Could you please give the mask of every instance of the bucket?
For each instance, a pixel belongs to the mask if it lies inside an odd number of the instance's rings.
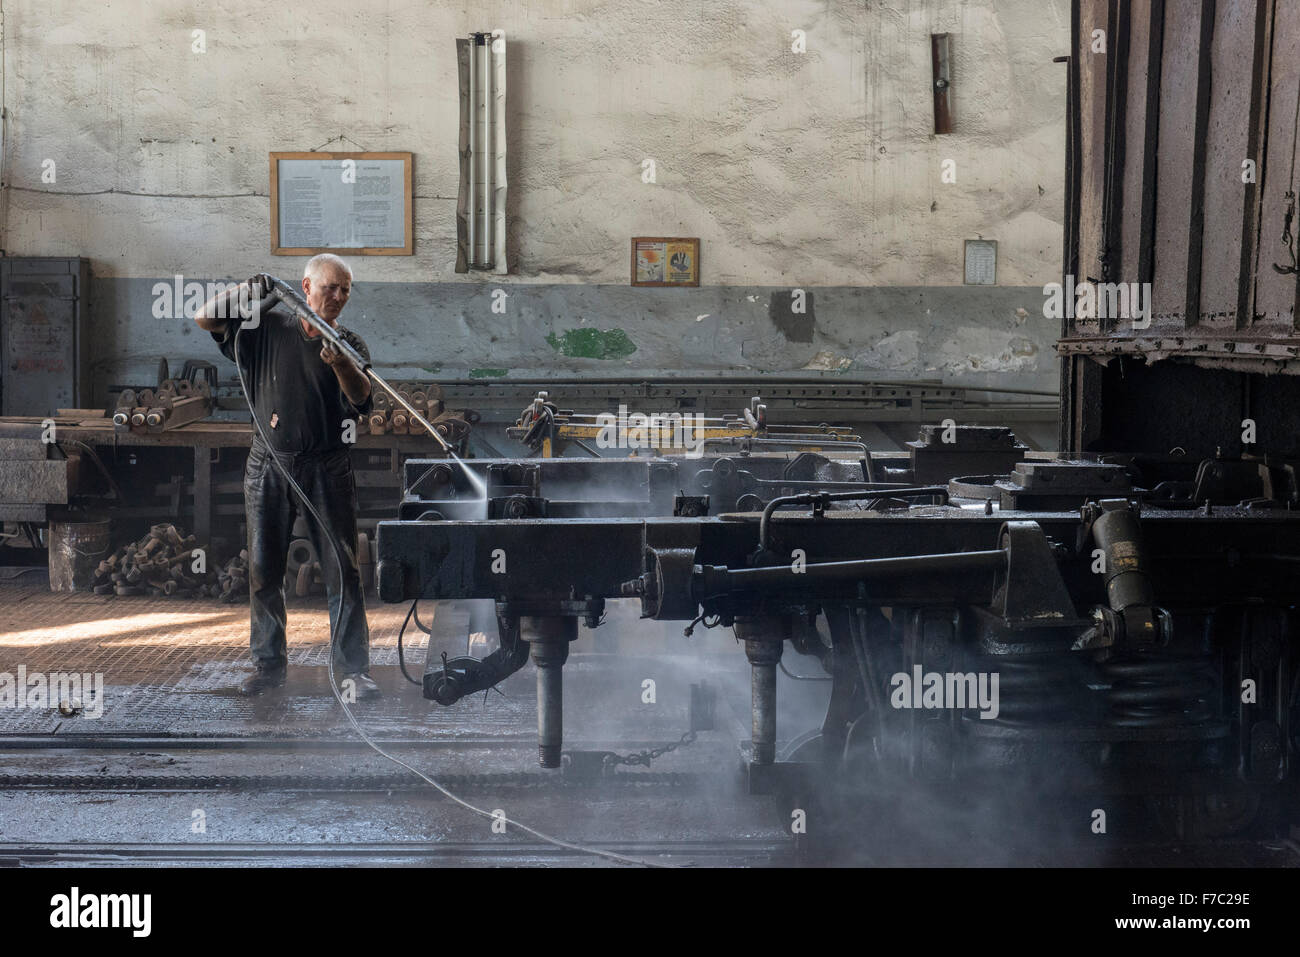
[[[87,521],[56,521],[51,519],[48,529],[48,570],[51,591],[83,592],[92,590],[97,565],[108,556],[111,536],[111,521],[107,519]]]

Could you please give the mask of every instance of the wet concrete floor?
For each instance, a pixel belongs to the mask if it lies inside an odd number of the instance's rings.
[[[540,843],[517,828],[462,807],[361,742],[328,688],[328,622],[323,599],[290,600],[290,679],[284,688],[250,700],[234,690],[247,673],[247,606],[205,601],[52,594],[42,585],[0,585],[0,672],[101,674],[104,682],[102,710],[88,697],[80,714],[66,715],[51,706],[0,708],[0,864],[180,864],[605,865],[612,861]],[[1180,846],[1079,844],[1063,849],[1019,839],[977,838],[961,821],[933,824],[918,795],[898,791],[889,801],[916,809],[924,835],[900,843],[874,830],[871,816],[836,823],[858,839],[834,842],[837,855],[791,831],[796,814],[819,813],[796,796],[747,794],[739,769],[740,746],[749,734],[749,668],[729,629],[700,630],[688,641],[677,626],[638,621],[635,603],[612,602],[606,625],[580,634],[565,668],[565,748],[631,754],[677,741],[688,727],[691,684],[706,681],[718,694],[714,725],[691,744],[656,759],[649,768],[628,764],[597,780],[537,767],[535,672],[530,664],[497,688],[446,708],[426,700],[398,668],[397,635],[408,606],[385,605],[370,597],[373,676],[385,697],[353,706],[360,725],[380,746],[489,815],[494,812],[567,842],[600,847],[631,858],[676,866],[759,866],[824,863],[935,865],[1026,864],[1294,866],[1300,859],[1294,840],[1240,841]],[[821,724],[829,685],[779,676],[780,734],[784,742]],[[422,601],[420,616],[432,628],[431,653],[466,654],[468,607]],[[407,670],[421,676],[427,638],[413,627],[406,632]],[[792,673],[819,674],[812,659],[786,655]]]
[[[247,699],[234,690],[247,673],[247,607],[202,601],[52,594],[40,587],[0,586],[0,671],[100,673],[104,682],[102,708],[87,694],[82,713],[68,716],[51,707],[0,709],[3,773],[11,788],[0,791],[0,849],[47,847],[50,860],[78,860],[78,851],[119,845],[132,855],[161,844],[188,853],[201,846],[368,847],[397,842],[396,859],[428,862],[419,845],[442,846],[456,863],[527,862],[553,852],[529,845],[530,837],[457,805],[362,743],[328,688],[327,659],[328,622],[323,600],[290,601],[290,676],[285,688]],[[385,693],[381,700],[352,706],[363,729],[383,747],[476,806],[565,840],[637,849],[655,858],[693,852],[716,864],[772,864],[793,845],[783,815],[770,799],[742,793],[737,744],[747,733],[747,665],[728,634],[687,643],[678,630],[625,628],[631,609],[615,611],[616,623],[581,635],[565,668],[565,747],[630,754],[675,742],[687,728],[691,683],[710,680],[721,692],[715,729],[701,732],[694,743],[642,767],[627,767],[602,780],[579,782],[566,773],[537,767],[535,674],[530,664],[493,690],[445,708],[424,698],[397,666],[397,633],[408,607],[383,605],[372,598],[368,609],[372,635],[372,675]],[[466,654],[468,608],[424,602],[419,610],[437,653]],[[426,637],[412,626],[406,631],[407,670],[417,679],[423,672]],[[564,863],[601,862],[565,851]]]

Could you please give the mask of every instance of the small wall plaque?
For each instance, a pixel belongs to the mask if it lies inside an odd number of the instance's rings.
[[[636,286],[674,286],[695,287],[699,286],[699,267],[700,239],[693,238],[633,237],[631,245],[631,285]]]

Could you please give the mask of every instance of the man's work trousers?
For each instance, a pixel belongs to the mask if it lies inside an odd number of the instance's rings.
[[[356,489],[347,450],[293,455],[278,452],[279,462],[290,472],[324,522],[337,537],[342,555],[342,573],[327,531],[302,504],[272,460],[272,453],[255,437],[248,461],[244,481],[248,535],[248,573],[250,596],[250,643],[253,662],[260,669],[280,670],[287,665],[286,621],[284,580],[293,525],[299,512],[305,513],[310,539],[319,557],[326,585],[331,619],[331,635],[335,669],[347,675],[367,671],[369,637],[357,558]]]

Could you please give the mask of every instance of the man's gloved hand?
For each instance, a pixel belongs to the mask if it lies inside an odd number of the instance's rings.
[[[251,300],[257,302],[263,301],[270,297],[275,283],[273,277],[266,273],[259,273],[247,280],[245,284],[249,287]]]

